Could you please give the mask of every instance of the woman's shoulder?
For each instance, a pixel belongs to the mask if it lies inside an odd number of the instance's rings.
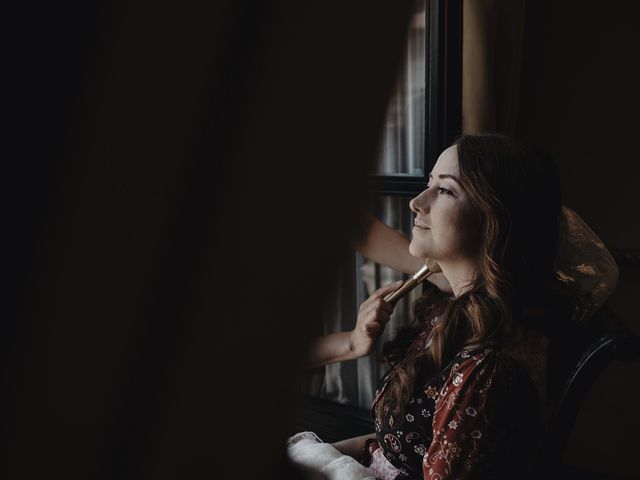
[[[497,345],[486,344],[484,345],[469,346],[460,350],[442,372],[441,381],[445,383],[451,383],[455,386],[463,386],[463,384],[472,384],[477,385],[481,383],[493,384],[496,377],[501,377],[501,380],[505,380],[504,376],[509,377],[525,373],[517,361]]]
[[[482,397],[502,404],[506,401],[528,401],[538,404],[542,398],[526,367],[506,351],[498,346],[492,345],[479,346],[481,347],[464,348],[456,355],[440,378],[442,393],[448,392],[460,397],[465,397],[469,395]]]
[[[487,343],[480,345],[473,345],[462,348],[453,358],[450,363],[451,366],[458,364],[473,365],[478,366],[484,364],[494,363],[499,364],[509,365],[518,363],[517,357],[512,354],[511,350],[502,345],[494,343]]]
[[[486,366],[503,360],[500,349],[496,346],[492,344],[485,344],[481,345],[473,345],[465,347],[458,352],[449,363],[448,368],[455,371],[462,368],[472,370],[478,370],[478,367]]]

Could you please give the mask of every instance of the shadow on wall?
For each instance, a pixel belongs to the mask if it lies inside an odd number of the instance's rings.
[[[543,1],[527,2],[527,21],[518,133],[548,148],[556,157],[563,183],[564,203],[576,210],[610,248],[620,262],[620,279],[618,289],[609,300],[610,309],[631,329],[640,334],[637,294],[640,289],[640,226],[634,206],[640,204],[637,137],[640,106],[640,60],[635,49],[640,39],[632,4],[590,8],[578,1],[561,2]],[[640,434],[640,412],[634,399],[640,398],[640,361],[630,364],[616,363],[610,366],[596,383],[587,398],[578,418],[566,458],[569,463],[588,470],[616,475],[622,478],[637,478],[637,439]],[[622,261],[624,253],[629,259]]]

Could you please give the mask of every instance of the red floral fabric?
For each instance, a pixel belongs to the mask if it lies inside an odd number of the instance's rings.
[[[432,424],[433,428],[433,439],[423,459],[423,475],[425,479],[455,478],[460,479],[467,478],[473,470],[483,452],[490,426],[486,410],[487,403],[496,376],[497,356],[495,351],[488,349],[472,356],[463,351],[461,355],[462,362],[453,364],[448,378],[439,392],[435,404]]]
[[[375,419],[376,437],[385,457],[398,471],[397,479],[425,479],[430,480],[492,478],[521,478],[522,469],[531,459],[537,445],[540,422],[539,400],[536,389],[524,369],[508,355],[492,347],[484,347],[473,350],[462,350],[439,375],[429,378],[418,375],[413,395],[400,413],[386,410],[381,417]],[[376,401],[385,387],[385,383],[378,393]]]

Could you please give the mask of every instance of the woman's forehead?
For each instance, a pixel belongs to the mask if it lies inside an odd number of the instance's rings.
[[[457,154],[457,148],[455,145],[447,148],[441,153],[431,173],[435,177],[442,174],[455,175],[453,176],[459,177],[460,172]]]

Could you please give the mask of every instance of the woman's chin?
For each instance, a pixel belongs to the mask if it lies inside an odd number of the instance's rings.
[[[428,249],[425,248],[415,244],[414,242],[411,242],[409,246],[409,251],[412,256],[419,258],[425,259],[430,258]]]

